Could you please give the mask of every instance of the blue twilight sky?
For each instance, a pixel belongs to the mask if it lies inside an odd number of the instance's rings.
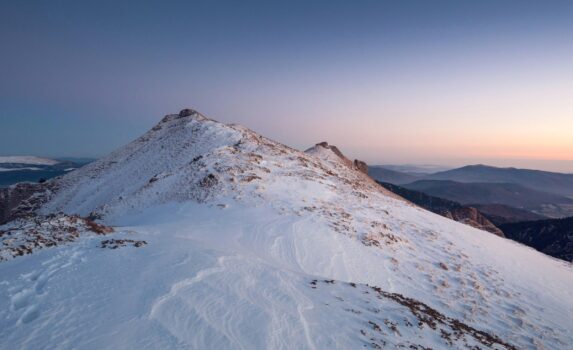
[[[48,156],[101,156],[133,139],[154,125],[162,116],[190,106],[219,121],[239,123],[301,150],[323,139],[339,146],[346,154],[374,163],[436,163],[450,165],[481,162],[497,165],[514,165],[573,172],[573,1],[408,1],[93,1],[22,1],[0,1],[0,155],[25,154]]]

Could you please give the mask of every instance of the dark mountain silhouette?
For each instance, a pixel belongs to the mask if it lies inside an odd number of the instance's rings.
[[[456,202],[428,195],[422,192],[412,190],[399,186],[390,183],[386,183],[377,181],[380,185],[419,206],[423,208],[456,221],[493,233],[503,237],[503,232],[491,222],[475,208],[462,205]]]
[[[532,247],[539,251],[554,257],[568,261],[573,261],[573,217],[568,218],[544,220],[515,223],[501,225],[500,227],[507,237]]]
[[[540,191],[552,193],[562,196],[573,197],[573,174],[567,174],[535,170],[511,168],[501,168],[483,165],[471,165],[455,169],[436,173],[425,177],[425,179],[432,180],[448,180],[467,183],[512,183]]]
[[[403,186],[407,188],[423,192],[430,195],[455,201],[465,205],[482,204],[500,204],[531,211],[541,215],[554,218],[564,217],[573,215],[573,199],[553,194],[535,190],[513,183],[464,183],[452,181],[432,180],[420,180]]]

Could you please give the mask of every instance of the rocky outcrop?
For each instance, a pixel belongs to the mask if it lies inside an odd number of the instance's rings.
[[[21,183],[5,188],[0,188],[0,225],[17,218],[23,217],[33,213],[46,201],[48,195],[54,187],[53,182],[47,182],[43,183]]]
[[[103,236],[114,232],[114,228],[96,223],[88,219],[75,216],[71,216],[63,214],[56,214],[47,216],[32,216],[25,219],[15,220],[5,225],[0,225],[0,262],[29,254],[41,249],[48,248],[70,243],[75,241],[82,236],[89,235]]]
[[[178,116],[182,118],[184,117],[191,116],[197,114],[198,114],[198,112],[192,109],[188,108],[184,109],[183,109],[179,112]]]
[[[460,207],[451,209],[443,213],[442,215],[450,218],[456,221],[461,222],[470,226],[493,233],[499,236],[504,237],[504,233],[475,208],[473,207],[460,206]]]
[[[367,175],[368,175],[368,166],[366,162],[356,159],[355,159],[353,163],[355,169]]]

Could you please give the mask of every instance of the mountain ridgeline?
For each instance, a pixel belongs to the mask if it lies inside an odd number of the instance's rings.
[[[532,189],[567,197],[573,197],[573,174],[566,174],[536,170],[509,168],[501,168],[483,165],[471,165],[463,167],[436,173],[429,175],[424,179],[433,180],[448,180],[467,183],[514,183]]]
[[[481,207],[488,216],[498,223],[504,223],[549,218],[560,218],[573,216],[573,174],[565,174],[534,170],[510,168],[499,168],[482,165],[473,165],[460,168],[428,174],[401,172],[394,170],[402,168],[396,167],[386,169],[381,166],[370,166],[369,171],[370,175],[378,181],[391,183],[434,196],[447,199],[475,207]]]
[[[505,349],[564,349],[573,344],[573,297],[573,271],[571,265],[509,240],[429,212],[379,185],[365,174],[365,163],[347,159],[338,148],[322,142],[303,152],[273,141],[241,125],[219,123],[191,109],[168,115],[144,135],[99,160],[37,186],[28,199],[12,195],[18,186],[9,187],[8,222],[0,227],[0,338],[5,349],[29,348],[228,349]]]
[[[563,196],[531,189],[515,183],[465,183],[448,180],[420,180],[415,182],[403,185],[406,188],[423,192],[435,196],[452,200],[465,205],[486,204],[498,204],[528,210],[539,215],[556,218],[569,216],[573,216],[573,199]]]

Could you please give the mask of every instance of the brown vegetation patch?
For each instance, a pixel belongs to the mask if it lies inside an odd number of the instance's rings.
[[[460,320],[449,317],[429,306],[415,299],[406,297],[398,293],[387,292],[376,286],[370,286],[366,284],[357,284],[353,282],[337,284],[335,280],[315,280],[311,282],[312,289],[323,288],[340,288],[346,286],[357,291],[343,298],[331,294],[331,297],[340,301],[343,310],[353,314],[361,324],[356,330],[364,340],[367,347],[383,349],[392,338],[392,343],[396,348],[417,349],[432,349],[424,346],[424,342],[416,341],[416,334],[434,337],[432,333],[443,341],[442,347],[473,350],[487,348],[517,350],[517,347],[488,332],[477,329]],[[350,290],[336,289],[344,296]],[[325,305],[334,305],[325,300]],[[404,311],[395,308],[398,307],[404,307]],[[387,310],[394,311],[389,314]]]
[[[70,216],[63,214],[40,216],[35,216],[17,220],[3,226],[0,235],[0,261],[5,260],[24,255],[30,254],[39,249],[53,247],[73,242],[77,240],[80,236],[88,234],[105,235],[114,232],[113,228],[99,224],[91,220],[77,216]]]

